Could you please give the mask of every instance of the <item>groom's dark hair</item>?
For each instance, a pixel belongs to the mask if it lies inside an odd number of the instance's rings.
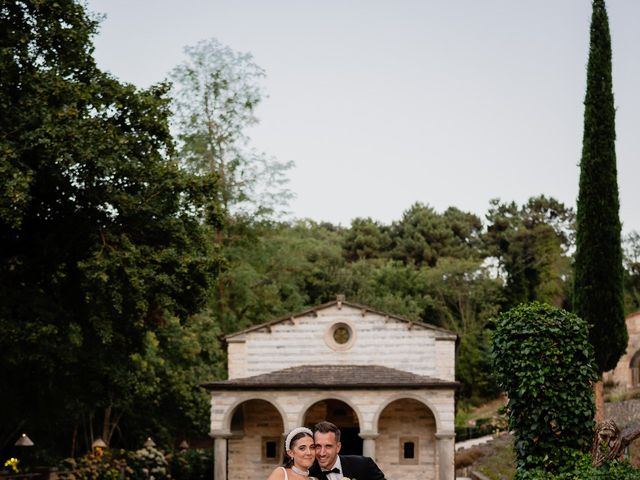
[[[321,433],[328,433],[332,432],[335,434],[336,442],[340,442],[341,432],[339,428],[334,424],[330,422],[326,421],[322,421],[318,423],[312,428],[314,433],[318,432]]]

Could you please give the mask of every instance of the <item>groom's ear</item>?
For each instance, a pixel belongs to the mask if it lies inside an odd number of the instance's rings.
[[[337,442],[336,445],[336,453],[339,453],[341,449],[341,442]]]

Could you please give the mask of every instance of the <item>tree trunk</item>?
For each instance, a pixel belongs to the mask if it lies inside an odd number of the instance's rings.
[[[595,405],[595,420],[596,424],[603,422],[604,418],[604,407],[603,386],[602,375],[600,378],[594,385]]]

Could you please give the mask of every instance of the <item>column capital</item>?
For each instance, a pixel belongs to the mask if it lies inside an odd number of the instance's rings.
[[[214,430],[209,433],[209,436],[215,439],[216,438],[220,438],[227,439],[232,437],[233,435],[230,431],[224,430]]]
[[[359,437],[363,439],[363,440],[370,439],[374,440],[378,438],[379,434],[378,432],[372,431],[364,431],[366,432],[361,432],[359,433]]]
[[[440,432],[442,433],[437,433],[435,434],[435,438],[439,440],[451,439],[455,439],[455,432]]]

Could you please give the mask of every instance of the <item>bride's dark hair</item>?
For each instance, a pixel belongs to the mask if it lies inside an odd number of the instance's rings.
[[[287,452],[286,445],[284,445],[283,452],[283,459],[282,466],[286,468],[291,468],[293,465],[293,458],[288,455]],[[298,440],[304,437],[309,437],[313,439],[313,436],[306,432],[300,432],[292,437],[289,449],[293,449]],[[285,442],[286,444],[286,439]]]

